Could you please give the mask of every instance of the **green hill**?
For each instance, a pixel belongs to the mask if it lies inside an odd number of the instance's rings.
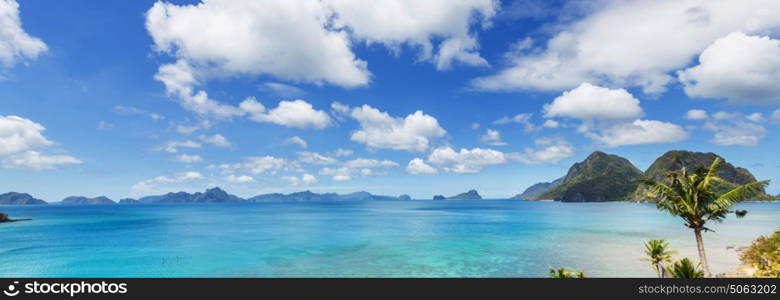
[[[706,153],[681,150],[673,150],[667,152],[655,160],[653,164],[643,173],[645,177],[652,178],[657,181],[666,181],[666,176],[669,172],[678,171],[684,167],[690,171],[694,171],[699,168],[708,168],[716,158],[721,158],[722,162],[719,169],[718,176],[727,182],[718,189],[724,192],[737,186],[757,181],[750,171],[744,168],[736,167],[729,163],[722,157],[713,153]],[[631,201],[647,201],[646,197],[647,189],[641,186],[632,194]],[[762,192],[759,200],[771,200],[771,197]]]
[[[610,155],[597,151],[588,156],[584,161],[574,164],[570,169],[560,185],[540,195],[528,200],[555,200],[565,202],[590,202],[623,201],[628,200],[637,187],[636,179],[641,178],[644,174],[626,159],[615,155]]]

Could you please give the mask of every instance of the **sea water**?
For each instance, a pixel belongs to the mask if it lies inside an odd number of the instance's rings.
[[[588,277],[636,277],[655,276],[647,262],[642,261],[645,240],[664,237],[677,252],[676,258],[689,257],[697,261],[693,232],[682,225],[683,221],[659,211],[652,204],[531,202],[510,200],[482,200],[478,201],[394,201],[186,204],[0,206],[0,210],[15,218],[32,218],[32,221],[0,224],[0,277],[367,277],[546,277],[550,268],[564,267],[584,271]],[[780,203],[743,203],[734,208],[750,211],[744,219],[731,217],[724,222],[710,226],[714,231],[703,234],[713,273],[734,272],[740,263],[737,248],[746,246],[758,236],[770,234],[780,226]]]

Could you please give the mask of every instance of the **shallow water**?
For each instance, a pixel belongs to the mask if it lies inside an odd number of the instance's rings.
[[[588,276],[611,277],[655,276],[648,263],[637,260],[643,256],[643,241],[652,238],[666,238],[679,253],[677,257],[696,257],[693,233],[682,225],[682,221],[658,211],[652,204],[620,203],[573,203],[482,200],[478,201],[408,201],[206,204],[156,204],[73,206],[60,205],[0,207],[13,218],[33,218],[33,221],[0,224],[0,276],[7,277],[414,277],[546,277],[549,268],[562,266],[585,271]],[[742,203],[735,208],[749,210],[746,219],[730,218],[721,224],[713,224],[714,232],[706,233],[704,238],[713,272],[732,272],[739,265],[738,254],[727,246],[745,246],[758,236],[769,234],[780,226],[780,203]]]

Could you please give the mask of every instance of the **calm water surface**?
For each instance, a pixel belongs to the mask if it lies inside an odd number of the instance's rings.
[[[677,256],[696,257],[693,233],[682,225],[682,221],[658,211],[650,204],[620,203],[574,203],[483,200],[479,201],[410,201],[208,204],[154,204],[75,206],[57,205],[35,206],[4,206],[0,208],[14,218],[30,218],[34,221],[0,224],[0,276],[43,277],[349,277],[442,277],[546,277],[549,267],[564,266],[585,271],[588,276],[617,277],[655,275],[647,264],[638,260],[643,254],[643,241],[652,238],[665,238],[680,252]],[[746,246],[757,236],[769,234],[780,225],[780,203],[742,203],[736,208],[750,211],[745,219],[732,218],[711,227],[717,232],[705,233],[705,243],[714,272],[733,271],[738,265],[738,254],[730,246]]]

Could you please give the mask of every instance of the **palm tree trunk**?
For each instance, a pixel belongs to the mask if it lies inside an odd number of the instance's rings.
[[[700,228],[695,228],[694,231],[697,244],[698,252],[704,273],[705,277],[712,277],[709,266],[706,256],[702,237]]]

